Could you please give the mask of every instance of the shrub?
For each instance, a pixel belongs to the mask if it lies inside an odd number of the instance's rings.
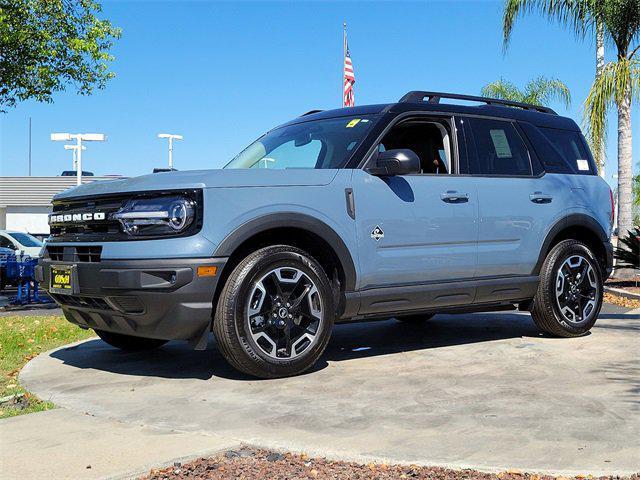
[[[614,257],[618,260],[617,267],[640,269],[640,227],[635,227],[633,230],[629,231],[625,237],[618,238],[618,246],[615,250]]]

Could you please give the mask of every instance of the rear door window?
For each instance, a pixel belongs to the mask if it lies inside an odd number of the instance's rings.
[[[477,156],[470,161],[470,174],[505,176],[532,176],[531,163],[528,150],[519,133],[511,122],[490,119],[474,118],[468,118]]]

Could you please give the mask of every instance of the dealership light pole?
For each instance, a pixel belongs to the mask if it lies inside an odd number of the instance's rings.
[[[65,141],[76,140],[75,150],[76,158],[77,185],[81,185],[82,177],[82,150],[86,149],[82,144],[83,141],[106,141],[106,135],[99,133],[85,133],[81,134],[59,133],[52,133],[50,137],[52,141]]]
[[[164,133],[158,134],[158,138],[168,138],[169,165],[169,169],[173,170],[173,159],[172,155],[173,151],[173,140],[183,140],[183,135]]]
[[[72,169],[77,171],[77,157],[76,153],[78,149],[78,145],[64,145],[64,149],[67,150],[71,150],[72,152],[72,156],[73,160]],[[82,149],[82,150],[86,150],[86,148],[83,144]]]

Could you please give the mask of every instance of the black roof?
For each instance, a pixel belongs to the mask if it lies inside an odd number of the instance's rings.
[[[384,113],[401,113],[413,111],[441,112],[457,114],[478,115],[517,120],[527,122],[537,126],[569,130],[579,131],[580,129],[573,119],[558,115],[549,108],[532,105],[487,98],[445,93],[416,91],[407,93],[398,103],[368,105],[321,111],[306,114],[287,123],[285,125],[298,123],[306,121],[347,116],[372,115]],[[478,105],[466,105],[450,103],[439,103],[441,98],[449,98],[455,100],[482,102]],[[428,97],[431,101],[422,101],[418,99]]]

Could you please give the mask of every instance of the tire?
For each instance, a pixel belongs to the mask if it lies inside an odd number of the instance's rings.
[[[220,351],[226,360],[239,371],[258,378],[277,378],[297,375],[312,367],[322,354],[330,338],[335,316],[335,309],[331,286],[324,271],[317,261],[301,250],[290,246],[278,245],[260,249],[250,254],[237,265],[226,281],[217,303],[213,329]]]
[[[112,346],[122,350],[131,352],[152,350],[160,347],[167,343],[167,340],[163,340],[139,337],[132,336],[121,334],[98,330],[95,330],[96,333],[103,341]]]
[[[413,324],[417,324],[425,322],[430,320],[436,315],[433,313],[429,314],[421,314],[403,315],[395,317],[398,320],[405,323]]]
[[[603,295],[603,278],[600,265],[594,254],[587,245],[577,240],[563,240],[553,247],[547,256],[541,268],[539,285],[533,301],[531,313],[534,322],[539,329],[551,335],[559,337],[575,337],[584,335],[592,328],[596,321],[602,305]],[[576,284],[573,291],[571,284]],[[562,279],[559,273],[562,269]],[[576,305],[575,301],[582,302]]]

